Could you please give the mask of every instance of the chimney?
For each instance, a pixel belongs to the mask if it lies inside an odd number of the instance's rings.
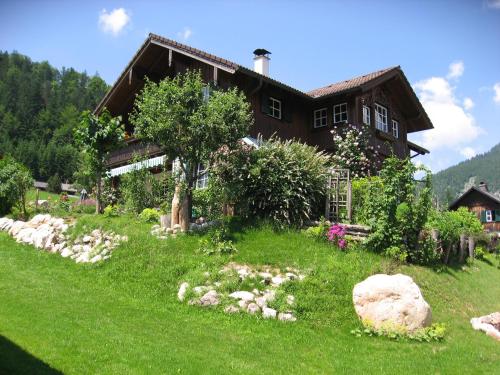
[[[485,192],[488,192],[488,187],[486,183],[482,181],[481,181],[478,186],[479,189]]]
[[[270,56],[271,52],[261,48],[254,50],[254,71],[265,76],[269,76],[269,63],[270,59],[269,54]]]

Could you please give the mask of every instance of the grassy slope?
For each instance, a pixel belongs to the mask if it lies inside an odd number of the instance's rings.
[[[356,252],[342,253],[295,233],[274,234],[266,229],[250,229],[237,236],[238,253],[234,260],[241,262],[295,266],[310,270],[311,276],[293,291],[298,300],[299,321],[290,325],[243,315],[227,315],[219,311],[205,310],[177,303],[176,296],[178,285],[192,268],[209,267],[218,260],[194,254],[198,238],[188,237],[161,242],[148,235],[150,225],[140,224],[128,218],[110,219],[87,217],[80,220],[80,230],[100,225],[129,235],[130,241],[118,249],[110,262],[100,265],[78,265],[69,260],[17,244],[4,233],[0,233],[0,339],[0,373],[24,366],[30,374],[35,368],[42,373],[51,373],[49,367],[40,362],[26,360],[27,352],[56,369],[69,374],[92,373],[202,373],[328,373],[338,372],[403,373],[494,373],[500,370],[500,356],[497,342],[470,329],[469,317],[500,310],[500,270],[482,261],[470,268],[439,273],[420,267],[396,268],[375,255]],[[354,284],[373,272],[402,272],[413,276],[422,288],[425,297],[433,308],[434,320],[448,324],[448,335],[444,343],[393,342],[383,338],[355,337],[348,332],[358,325],[352,306],[351,291]],[[25,351],[11,349],[17,345]]]

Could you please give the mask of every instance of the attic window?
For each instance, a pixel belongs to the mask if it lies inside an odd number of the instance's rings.
[[[375,110],[376,120],[375,122],[376,128],[384,132],[388,132],[388,123],[387,108],[384,107],[378,104],[375,104]]]
[[[333,107],[333,117],[334,123],[348,122],[347,111],[347,103],[341,103],[343,104],[338,104]]]
[[[282,105],[281,101],[276,99],[272,97],[269,97],[269,115],[278,119],[281,119],[282,115],[281,113],[282,111]]]

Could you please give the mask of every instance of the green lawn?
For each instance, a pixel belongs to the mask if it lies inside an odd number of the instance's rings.
[[[61,195],[41,190],[39,192],[39,200],[46,200],[48,199],[52,201],[59,201]],[[27,198],[26,198],[28,202],[34,202],[36,198],[36,190],[30,190],[27,194]],[[75,201],[79,198],[77,198],[73,196],[68,197],[70,201]]]
[[[129,236],[129,241],[117,249],[109,262],[96,265],[84,265],[16,243],[4,233],[0,233],[0,373],[135,374],[203,373],[226,374],[390,373],[491,374],[500,372],[500,344],[481,333],[472,330],[469,321],[471,317],[500,310],[500,271],[492,257],[489,262],[478,261],[466,270],[450,268],[441,272],[414,266],[397,266],[376,255],[358,251],[340,252],[295,232],[277,234],[266,228],[248,228],[234,235],[238,251],[233,260],[253,264],[271,264],[283,267],[294,266],[308,271],[308,277],[300,284],[290,287],[297,300],[298,321],[290,324],[243,315],[227,315],[216,309],[203,309],[179,303],[176,297],[178,286],[193,269],[204,270],[220,263],[220,259],[195,253],[199,238],[191,235],[161,242],[148,234],[150,226],[126,217],[110,219],[85,216],[80,218],[77,230],[104,227]],[[351,295],[353,285],[374,272],[400,272],[413,276],[432,308],[435,322],[444,322],[449,329],[442,343],[396,342],[384,338],[356,337],[349,332],[359,325],[352,306]]]

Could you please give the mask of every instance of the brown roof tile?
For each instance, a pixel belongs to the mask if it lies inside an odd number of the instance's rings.
[[[351,79],[339,82],[320,88],[307,92],[308,95],[314,98],[332,94],[336,94],[355,88],[367,83],[372,80],[377,78],[388,72],[399,68],[399,66],[391,67],[374,72],[361,76],[356,77]]]

